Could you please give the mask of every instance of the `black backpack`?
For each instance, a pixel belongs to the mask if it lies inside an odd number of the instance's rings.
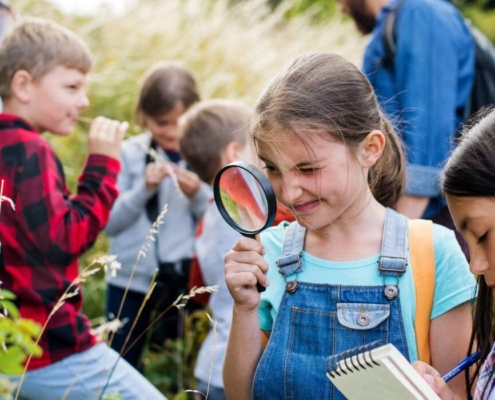
[[[472,24],[469,20],[465,19],[465,23],[470,29],[475,45],[475,80],[468,103],[465,110],[464,120],[468,120],[470,116],[474,114],[485,106],[495,105],[495,48],[488,38]],[[383,65],[387,68],[393,68],[395,55],[397,50],[396,45],[396,18],[398,12],[405,0],[401,0],[390,12],[385,22],[385,26],[382,35],[385,52],[385,56],[383,60]]]

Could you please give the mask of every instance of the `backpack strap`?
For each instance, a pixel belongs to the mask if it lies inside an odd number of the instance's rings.
[[[400,0],[389,12],[387,16],[385,21],[384,26],[382,33],[382,40],[385,54],[382,60],[383,67],[391,69],[394,65],[395,57],[397,51],[396,42],[396,24],[397,14],[405,1],[406,0]]]
[[[410,261],[412,269],[415,289],[416,304],[415,319],[415,329],[419,360],[430,364],[431,362],[429,330],[430,332],[430,320],[434,297],[435,289],[435,261],[433,235],[433,222],[425,220],[409,220],[409,239]]]

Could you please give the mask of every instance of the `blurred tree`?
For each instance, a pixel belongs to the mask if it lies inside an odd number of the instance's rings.
[[[457,0],[453,1],[461,8],[472,7],[474,7],[484,11],[493,10],[495,9],[495,0]]]
[[[290,18],[303,13],[310,13],[314,16],[313,20],[324,23],[330,20],[333,15],[338,11],[337,0],[266,0],[273,10],[283,6],[287,7],[287,11],[285,15]],[[495,43],[495,0],[451,0],[456,4],[466,17],[470,20]],[[251,1],[249,0],[230,0],[234,3],[242,1]]]

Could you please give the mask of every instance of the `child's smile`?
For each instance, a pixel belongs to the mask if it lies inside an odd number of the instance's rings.
[[[367,182],[356,156],[348,150],[342,142],[319,135],[309,136],[304,136],[305,143],[292,132],[276,132],[280,141],[275,146],[260,141],[258,148],[260,158],[265,164],[264,168],[277,197],[280,202],[292,210],[299,222],[309,227],[316,229],[329,225],[351,210],[363,207]],[[300,145],[294,145],[294,140],[301,141]]]
[[[89,105],[89,102],[85,92],[86,78],[85,74],[75,69],[62,66],[56,66],[38,81],[34,81],[32,85],[31,99],[32,116],[29,121],[39,132],[48,131],[61,135],[67,135],[72,131],[75,122],[81,111]],[[46,95],[49,91],[50,96]]]

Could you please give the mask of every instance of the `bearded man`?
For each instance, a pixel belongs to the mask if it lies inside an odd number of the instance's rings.
[[[351,16],[360,32],[372,35],[365,52],[363,68],[375,91],[385,113],[394,122],[405,144],[408,161],[408,183],[405,196],[398,202],[397,209],[411,218],[428,218],[450,226],[450,217],[440,193],[439,178],[442,166],[450,151],[456,131],[464,118],[464,113],[474,81],[475,46],[470,31],[463,17],[454,5],[447,0],[340,0],[341,10]],[[387,37],[392,38],[393,54],[385,43]],[[394,23],[387,20],[394,17]]]

